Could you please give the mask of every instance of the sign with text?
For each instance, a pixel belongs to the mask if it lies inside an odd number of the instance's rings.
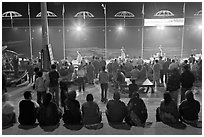
[[[184,18],[173,18],[169,19],[144,19],[144,26],[183,26],[184,24]]]

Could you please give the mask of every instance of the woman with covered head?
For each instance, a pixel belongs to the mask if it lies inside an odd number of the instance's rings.
[[[157,121],[162,121],[164,123],[175,123],[179,122],[180,116],[180,115],[177,108],[177,103],[176,105],[175,101],[173,101],[169,92],[166,92],[163,94],[163,98],[165,98],[161,101],[160,106],[161,107],[157,108],[156,113],[157,111],[156,116]]]
[[[145,122],[146,122],[148,116],[147,111],[146,105],[145,104],[143,100],[142,100],[137,92],[133,92],[133,93],[130,100],[129,101],[127,106],[128,110],[128,116],[126,120],[127,123],[132,126],[145,126]]]

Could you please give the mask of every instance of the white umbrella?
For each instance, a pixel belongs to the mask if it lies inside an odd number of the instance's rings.
[[[13,28],[13,19],[12,21],[13,17],[19,17],[23,16],[19,13],[15,11],[6,11],[8,12],[4,12],[2,15],[2,17],[10,17],[11,21],[11,24]]]
[[[74,17],[83,17],[83,19],[88,18],[86,17],[91,18],[95,16],[91,13],[87,11],[81,11],[77,13]]]

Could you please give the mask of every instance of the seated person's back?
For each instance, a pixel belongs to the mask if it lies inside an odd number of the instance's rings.
[[[38,103],[31,100],[32,98],[31,91],[26,91],[24,94],[24,96],[25,100],[20,101],[19,106],[19,115],[18,120],[20,124],[25,125],[31,125],[35,124],[36,120],[37,112],[37,110],[39,106],[40,105],[36,104]]]
[[[82,121],[81,116],[80,105],[79,101],[76,100],[76,91],[71,91],[68,93],[68,97],[65,101],[65,111],[63,115],[63,119],[64,123],[69,124],[81,124]]]
[[[16,123],[16,115],[14,111],[14,107],[13,102],[12,104],[9,100],[8,102],[9,98],[9,95],[6,93],[5,92],[2,96],[2,127],[5,127],[10,125]]]
[[[101,116],[98,105],[96,104],[98,103],[93,102],[93,98],[92,94],[88,94],[86,98],[87,102],[86,101],[83,105],[82,103],[82,114],[83,124],[85,125],[89,125],[96,124],[101,122]]]
[[[181,115],[184,120],[193,121],[198,120],[198,114],[200,111],[200,103],[196,100],[194,99],[193,94],[190,90],[185,93],[186,99],[183,101],[182,102],[179,107],[179,111]]]
[[[57,125],[59,122],[61,117],[61,113],[62,114],[60,110],[54,102],[51,102],[52,98],[52,94],[51,93],[47,93],[44,97],[43,101],[43,105],[40,107],[38,115],[38,121],[41,126]]]
[[[178,111],[176,103],[175,103],[173,99],[172,101],[171,95],[167,92],[165,93],[164,94],[164,100],[161,101],[160,106],[160,116],[161,120],[165,123],[174,123],[178,122],[180,116]]]
[[[145,105],[144,101],[140,98],[138,93],[136,92],[134,92],[129,102],[128,103],[127,108],[128,106],[128,119],[126,121],[128,124],[136,126],[144,126],[148,116],[147,111],[146,105]]]
[[[109,100],[106,107],[107,109],[106,114],[109,122],[112,123],[122,123],[127,114],[127,108],[125,104],[125,103],[120,100],[120,94],[119,92],[115,92],[113,96],[113,100]]]

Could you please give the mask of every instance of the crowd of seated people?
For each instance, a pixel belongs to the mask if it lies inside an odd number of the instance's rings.
[[[59,124],[61,117],[65,124],[70,125],[83,125],[86,127],[88,127],[100,124],[102,121],[102,113],[98,105],[94,100],[93,94],[87,94],[86,101],[80,106],[79,102],[76,98],[76,91],[70,91],[65,101],[64,112],[59,108],[53,100],[53,97],[51,93],[46,93],[43,98],[43,102],[40,106],[32,99],[32,95],[31,91],[26,91],[24,94],[24,99],[19,104],[19,112],[18,121],[20,124],[25,126],[30,125],[34,125],[38,123],[41,126],[51,126]],[[124,124],[131,126],[138,126],[145,127],[146,121],[148,117],[148,112],[145,104],[142,98],[140,98],[139,93],[135,91],[132,94],[130,99],[126,105],[120,98],[120,92],[115,91],[113,95],[113,99],[109,100],[106,105],[106,109],[105,113],[109,124]],[[188,124],[192,124],[196,125],[199,119],[198,114],[200,111],[200,103],[194,99],[194,96],[191,90],[188,90],[185,94],[185,98],[177,108],[176,102],[172,98],[169,92],[165,92],[163,95],[163,99],[160,104],[156,111],[156,120],[157,122],[161,121],[166,124],[167,123],[171,123],[175,124],[179,122],[184,122]],[[13,105],[8,103],[5,94],[3,97],[3,117],[2,121],[4,126],[16,123],[16,117]]]

